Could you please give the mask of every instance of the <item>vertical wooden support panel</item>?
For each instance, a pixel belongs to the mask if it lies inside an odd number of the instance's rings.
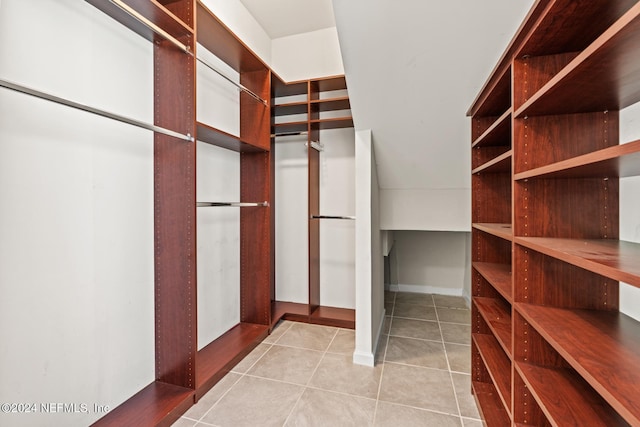
[[[273,161],[270,149],[271,142],[270,131],[270,107],[241,91],[240,102],[240,135],[243,140],[268,151],[241,154],[241,202],[268,202],[270,207],[253,207],[241,209],[241,240],[240,245],[241,267],[241,287],[240,291],[241,305],[241,322],[271,325],[271,300],[274,287],[274,218],[272,214],[273,192]],[[241,72],[241,83],[265,100],[270,99],[270,71],[266,68],[254,71]]]
[[[155,277],[156,378],[160,381],[190,388],[195,388],[194,361],[197,348],[196,337],[196,280],[195,159],[195,144],[156,133],[154,143]],[[194,58],[185,54],[167,42],[156,44],[154,51],[155,124],[184,133],[195,134],[195,67]]]

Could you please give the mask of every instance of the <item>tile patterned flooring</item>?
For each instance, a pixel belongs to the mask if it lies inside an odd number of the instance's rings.
[[[385,426],[481,427],[482,423],[470,390],[470,313],[463,298],[437,295],[387,292],[385,296],[386,321],[373,368],[351,364],[354,345],[354,331],[330,327],[283,321],[265,340],[172,426],[180,427],[303,426]]]

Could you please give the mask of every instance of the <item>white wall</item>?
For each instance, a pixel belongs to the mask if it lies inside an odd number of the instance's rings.
[[[272,59],[271,66],[278,75],[286,81],[294,81],[320,77],[344,74],[339,42],[336,28],[332,27],[307,33],[274,39],[272,43]]]
[[[397,288],[392,286],[392,290],[450,295],[462,295],[467,269],[465,253],[467,244],[468,233],[456,232],[395,231],[394,236],[394,249],[396,253],[395,272],[397,279]]]
[[[353,357],[353,363],[370,366],[375,365],[375,354],[384,321],[384,288],[383,255],[379,213],[379,188],[371,130],[356,131],[355,143],[356,147],[356,326],[355,349]]]
[[[217,338],[240,321],[240,208],[197,208],[197,270],[198,350]],[[229,202],[240,201],[240,156],[236,152],[198,142],[196,155],[197,161],[196,185],[197,201],[206,202]],[[232,134],[239,135],[240,125],[239,93],[235,87],[217,74],[201,64],[197,66],[197,120]],[[200,45],[197,53],[232,79],[239,80],[237,73]]]
[[[74,413],[0,414],[0,425],[23,426],[62,425],[83,427],[104,415],[93,411],[93,404],[116,406],[154,380],[153,135],[149,132],[0,88],[0,282],[0,402],[45,402],[87,405],[87,412]],[[0,10],[0,77],[64,97],[149,122],[153,121],[152,45],[84,1],[3,0]]]

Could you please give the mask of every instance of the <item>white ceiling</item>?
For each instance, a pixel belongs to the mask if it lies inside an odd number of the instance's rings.
[[[272,39],[318,30],[335,26],[334,14],[331,0],[240,0]]]

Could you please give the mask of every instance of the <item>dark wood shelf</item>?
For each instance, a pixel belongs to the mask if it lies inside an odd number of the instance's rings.
[[[542,367],[519,362],[514,365],[537,402],[553,425],[562,426],[588,426],[599,427],[624,426],[628,425],[616,412],[575,373],[567,369]]]
[[[474,381],[472,383],[472,389],[482,417],[488,426],[495,427],[508,427],[511,425],[511,421],[501,401],[497,391],[493,384]]]
[[[308,322],[310,312],[310,308],[308,304],[277,301],[272,301],[272,327],[280,320],[288,320],[304,322]]]
[[[183,39],[182,42],[188,45],[183,38],[193,37],[194,32],[191,28],[161,4],[154,0],[125,0],[126,4],[150,21],[177,39]],[[150,29],[129,15],[113,3],[107,0],[85,0],[128,28],[151,42],[161,41],[164,38],[159,37]]]
[[[312,129],[325,130],[333,129],[350,128],[354,127],[354,125],[352,117],[341,117],[339,118],[322,119],[312,120],[309,122]]]
[[[511,362],[503,350],[495,337],[491,335],[479,334],[473,333],[472,338],[477,348],[497,390],[501,401],[507,413],[510,414],[511,398]]]
[[[242,140],[238,137],[200,122],[197,122],[197,140],[203,142],[238,152],[261,152],[268,151],[263,148],[255,146]]]
[[[118,427],[127,425],[144,426],[171,426],[194,402],[194,390],[161,382],[155,381],[97,421],[91,426],[98,427],[105,427],[109,426]]]
[[[221,21],[200,1],[198,0],[196,9],[197,15],[197,39],[199,43],[233,69],[239,73],[255,71],[268,70],[269,68],[260,58]]]
[[[499,75],[493,75],[475,100],[473,105],[467,114],[479,117],[498,117],[503,115],[511,106],[511,67],[509,66],[502,69]]]
[[[332,76],[316,79],[311,79],[310,84],[312,87],[312,91],[323,92],[327,92],[347,89],[346,79],[344,75],[337,76]]]
[[[310,104],[312,111],[323,112],[331,111],[348,110],[351,108],[349,98],[348,96],[326,99],[311,100]]]
[[[301,102],[296,102],[272,105],[272,116],[282,116],[300,114],[307,114],[309,105],[307,101],[303,101]]]
[[[563,161],[515,174],[513,179],[518,180],[536,178],[595,178],[640,176],[640,140],[610,147]]]
[[[323,306],[319,306],[310,314],[310,323],[332,326],[350,329],[355,329],[355,310],[351,309]]]
[[[476,168],[472,170],[472,174],[489,173],[498,173],[509,172],[511,171],[512,155],[512,150],[510,150]]]
[[[308,121],[297,121],[295,122],[289,122],[273,124],[272,127],[273,133],[279,134],[282,133],[287,133],[304,132],[308,131]]]
[[[512,359],[512,335],[510,306],[496,299],[484,297],[474,297],[473,302],[489,327],[508,358]]]
[[[511,224],[503,223],[473,223],[472,227],[476,229],[495,236],[509,241],[513,241],[513,233]]]
[[[268,335],[269,329],[269,325],[262,325],[246,323],[239,323],[217,339],[199,351],[196,357],[196,398],[199,399],[210,389]]]
[[[481,262],[473,262],[472,266],[502,295],[509,304],[513,304],[512,287],[512,283],[511,264],[504,264]]]
[[[489,146],[511,146],[511,108],[501,116],[481,135],[472,143],[472,148],[486,147]]]
[[[594,111],[619,110],[640,101],[640,61],[636,61],[640,53],[640,4],[636,4],[607,30],[539,90],[515,112],[515,117],[539,115],[565,114]]]
[[[640,425],[640,401],[637,397],[637,388],[640,381],[640,323],[623,314],[614,311],[572,310],[524,304],[516,304],[516,309],[561,356],[623,417],[632,425]]]
[[[517,237],[513,240],[518,244],[600,275],[616,280],[628,283],[640,288],[640,244],[617,240],[588,240],[557,238],[527,237]]]
[[[301,95],[307,95],[308,91],[308,86],[309,84],[307,80],[301,81],[289,82],[285,82],[278,76],[272,70],[272,83],[271,88],[273,97],[283,97]]]
[[[568,52],[576,52],[581,51],[587,47],[604,31],[618,19],[634,4],[636,0],[593,0],[580,5],[573,0],[561,0],[555,2],[549,7],[545,11],[536,23],[535,29],[517,53],[516,57],[550,55]]]

